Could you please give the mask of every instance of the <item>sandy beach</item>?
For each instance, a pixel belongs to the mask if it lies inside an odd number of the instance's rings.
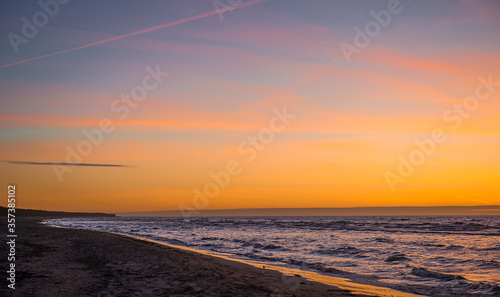
[[[95,231],[57,228],[40,224],[40,219],[20,219],[17,223],[18,230],[16,268],[16,290],[8,289],[5,281],[0,291],[2,296],[186,296],[354,296],[347,291],[316,282],[309,281],[299,276],[284,277],[280,272],[256,267],[242,263],[205,255],[115,234]],[[6,257],[4,257],[2,267],[7,267]],[[1,229],[6,227],[3,219]]]

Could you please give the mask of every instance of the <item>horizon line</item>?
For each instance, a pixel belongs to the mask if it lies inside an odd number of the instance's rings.
[[[458,207],[463,208],[463,207],[478,208],[484,207],[491,208],[491,207],[496,208],[496,207],[500,208],[500,204],[490,204],[486,205],[451,205],[429,206],[363,206],[341,207],[303,207],[289,208],[285,207],[267,208],[243,208],[221,209],[208,209],[198,210],[199,212],[216,211],[244,211],[267,210],[317,210],[340,209],[379,209],[383,208],[387,209],[392,208],[454,208]],[[123,213],[142,213],[165,212],[179,212],[182,210],[176,209],[172,209],[168,210],[159,210],[137,211],[125,211],[115,212],[116,214]]]

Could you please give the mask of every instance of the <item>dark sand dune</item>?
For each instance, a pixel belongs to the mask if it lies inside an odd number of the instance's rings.
[[[15,215],[18,217],[32,217],[59,218],[82,217],[115,217],[115,214],[100,213],[82,212],[74,212],[52,211],[41,210],[29,209],[23,209],[15,208]],[[8,212],[8,208],[6,207],[0,206],[0,216],[7,216]]]

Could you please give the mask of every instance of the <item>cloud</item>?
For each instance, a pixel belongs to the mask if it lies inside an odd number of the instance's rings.
[[[9,164],[24,165],[47,165],[68,166],[76,166],[97,167],[130,167],[132,166],[117,164],[101,164],[83,163],[79,163],[57,162],[42,162],[20,161],[2,161]]]

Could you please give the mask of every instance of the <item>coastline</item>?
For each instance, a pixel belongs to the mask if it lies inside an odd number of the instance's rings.
[[[384,288],[352,283],[340,279],[317,275],[303,271],[295,271],[277,267],[258,267],[254,264],[209,254],[204,252],[170,245],[136,237],[99,231],[62,228],[41,224],[44,218],[18,219],[18,252],[19,258],[16,262],[16,290],[8,289],[5,284],[0,290],[11,296],[157,296],[165,295],[174,296],[363,296],[418,296]],[[6,268],[6,259],[2,259]],[[358,293],[354,295],[348,291]]]

